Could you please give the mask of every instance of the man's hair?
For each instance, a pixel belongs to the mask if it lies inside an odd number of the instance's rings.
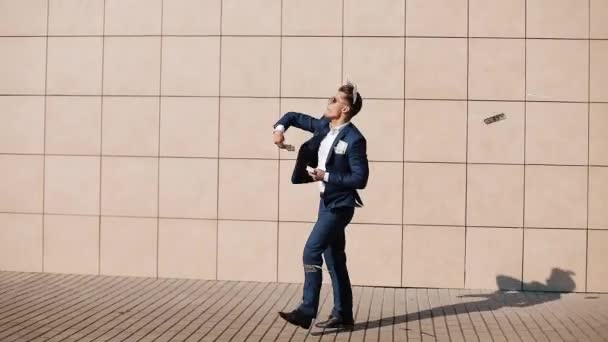
[[[359,91],[357,91],[356,101],[353,102],[353,97],[354,86],[351,84],[346,84],[341,86],[338,90],[346,95],[345,97],[349,104],[350,108],[349,114],[352,119],[355,115],[359,113],[362,107],[362,97]]]

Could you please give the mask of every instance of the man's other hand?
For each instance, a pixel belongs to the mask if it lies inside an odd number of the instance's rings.
[[[313,171],[315,172],[308,172],[308,173],[314,181],[323,181],[324,179],[325,171],[322,170],[318,168]]]

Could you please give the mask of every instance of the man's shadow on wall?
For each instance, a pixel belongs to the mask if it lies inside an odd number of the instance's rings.
[[[561,298],[561,292],[572,292],[577,287],[572,277],[574,272],[553,268],[550,275],[545,284],[538,282],[523,283],[519,280],[508,276],[500,275],[496,277],[497,286],[500,290],[486,294],[476,294],[457,296],[461,298],[467,297],[484,298],[483,300],[440,306],[399,316],[387,317],[372,321],[356,323],[351,331],[370,329],[381,326],[395,325],[406,322],[411,322],[439,315],[444,316],[456,315],[471,310],[466,307],[473,307],[476,312],[491,311],[506,307],[526,307],[557,300]],[[336,333],[336,330],[326,330],[321,332],[311,333],[315,336]],[[531,293],[521,292],[522,289],[526,291],[533,291],[538,293]]]

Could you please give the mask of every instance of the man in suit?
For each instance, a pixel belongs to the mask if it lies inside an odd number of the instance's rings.
[[[306,329],[310,327],[312,320],[317,316],[322,278],[322,266],[324,257],[332,282],[334,304],[331,314],[327,320],[316,324],[319,328],[352,328],[354,324],[352,301],[352,291],[346,263],[345,244],[345,229],[352,219],[355,207],[364,205],[356,189],[364,189],[368,181],[369,171],[366,149],[366,139],[350,120],[362,109],[362,99],[354,84],[349,82],[339,88],[336,95],[330,98],[326,110],[321,118],[315,118],[308,115],[289,111],[274,125],[273,142],[281,147],[285,141],[284,132],[291,126],[312,132],[314,136],[300,147],[292,177],[292,183],[297,184],[312,182],[319,182],[320,198],[318,218],[310,234],[303,251],[304,283],[302,303],[292,312],[279,312],[280,316],[288,322]]]

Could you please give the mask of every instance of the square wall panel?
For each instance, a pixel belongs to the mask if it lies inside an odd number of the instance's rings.
[[[524,129],[525,121],[524,110],[525,103],[521,102],[507,102],[493,101],[489,102],[479,101],[471,101],[468,105],[468,152],[467,157],[469,162],[478,163],[498,163],[523,164],[524,160]],[[484,120],[489,117],[503,113],[507,120],[501,120],[487,125]]]
[[[468,2],[465,0],[407,0],[406,23],[406,32],[407,36],[463,37],[467,36],[467,15]]]
[[[367,139],[367,151],[368,159],[372,161],[403,161],[404,119],[404,100],[366,100],[361,110],[352,121]]]
[[[4,51],[0,56],[0,90],[0,94],[20,94],[41,95],[45,93],[46,57],[46,38],[42,37],[0,37],[0,51]]]
[[[405,63],[406,75],[406,98],[411,99],[467,99],[467,40],[456,38],[406,38],[406,59]]]
[[[406,100],[405,105],[405,150],[404,160],[409,161],[452,162],[466,162],[467,113],[467,103],[463,101],[426,101]]]
[[[280,35],[281,31],[281,8],[282,4],[281,0],[252,0],[248,1],[228,0],[222,0],[222,35]]]
[[[217,179],[218,161],[214,159],[182,158],[160,158],[159,216],[164,217],[202,218],[213,219],[217,217]]]
[[[49,2],[49,11],[48,15],[49,19],[49,35],[75,36],[80,35],[102,35],[104,22],[104,0],[54,0]]]
[[[608,167],[591,167],[589,170],[589,195],[588,224],[589,228],[604,229],[608,229]]]
[[[220,91],[222,96],[240,96],[273,97],[279,95],[280,75],[280,38],[276,37],[223,37],[221,47],[221,87]]]
[[[524,234],[524,264],[523,268],[524,282],[524,290],[547,291],[578,292],[585,291],[586,267],[586,232],[582,230],[548,229],[525,229]]]
[[[55,154],[78,154],[99,155],[101,151],[101,97],[55,96],[46,98],[46,153]]]
[[[220,37],[163,37],[162,46],[162,83],[161,94],[166,95],[191,96],[219,96],[220,64]]]
[[[469,98],[479,100],[524,100],[525,96],[525,40],[521,39],[471,39],[469,42]]]
[[[352,222],[363,223],[402,224],[403,196],[402,186],[403,178],[403,163],[399,162],[369,162],[370,174],[368,183],[365,189],[358,191],[362,199],[364,206],[355,210],[355,214]]]
[[[0,36],[22,36],[45,35],[47,31],[47,26],[48,0],[21,0],[19,1],[3,1],[0,13]]]
[[[44,149],[45,121],[45,112],[44,97],[39,96],[35,97],[25,96],[0,96],[0,123],[0,153],[43,153]]]
[[[404,173],[404,223],[409,224],[444,225],[464,225],[465,215],[466,164],[417,163],[406,163]]]
[[[589,2],[576,0],[527,0],[527,36],[534,38],[573,38],[584,39],[589,37]]]
[[[285,37],[282,41],[282,48],[281,95],[287,97],[315,97],[328,98],[336,94],[341,82],[342,58],[342,47],[341,38],[331,37]]]
[[[99,274],[98,266],[99,258],[99,216],[94,216],[45,215],[44,233],[44,266],[45,272],[57,273],[86,274]]]
[[[303,2],[296,0],[286,0],[282,2],[282,13],[283,17],[282,24],[282,35],[324,36],[327,35],[336,36],[341,36],[343,24],[342,19],[343,0],[311,0]]]
[[[352,284],[366,286],[384,286],[401,287],[402,226],[362,224],[351,224],[346,229],[346,244],[347,266]]]
[[[157,156],[159,146],[159,98],[153,97],[104,97],[103,101],[102,132],[102,154],[107,155],[140,156]]]
[[[277,220],[278,216],[278,160],[255,160],[221,159],[219,165],[219,218],[224,219],[255,220]]]
[[[225,158],[255,158],[278,159],[278,149],[276,145],[272,143],[272,127],[269,128],[276,120],[279,113],[279,99],[241,98],[222,98],[220,101],[220,125],[219,148],[220,157]]]
[[[24,272],[42,272],[42,252],[43,240],[42,215],[20,214],[10,214],[0,213],[0,269],[5,271]]]
[[[221,7],[222,0],[163,0],[163,21],[162,30],[164,35],[219,35],[220,31]]]
[[[344,38],[343,75],[344,82],[349,79],[356,84],[364,99],[367,97],[378,98],[403,98],[404,92],[404,44],[405,42],[403,38]],[[385,72],[378,72],[381,70]]]
[[[580,103],[560,103],[526,102],[526,163],[535,164],[554,164],[577,165],[586,165],[588,160],[588,104]]]
[[[218,226],[218,280],[276,282],[277,272],[277,222],[230,221],[219,221]]]
[[[590,103],[589,132],[589,163],[592,165],[601,165],[608,166],[608,135],[604,133],[607,126],[608,128],[608,103]]]
[[[502,37],[525,38],[525,22],[526,0],[512,0],[508,1],[502,0],[469,0],[469,34],[473,37]]]
[[[100,95],[102,83],[103,37],[50,37],[48,43],[47,82],[47,93],[51,94],[70,95]]]
[[[135,218],[101,217],[101,224],[100,249],[101,261],[100,274],[104,275],[150,277],[157,277],[157,232],[158,226],[156,218]]]
[[[465,287],[477,289],[516,290],[521,290],[523,234],[523,229],[501,228],[491,228],[485,227],[475,228],[467,227],[466,280]]]
[[[608,15],[608,3],[604,0],[590,0],[591,13],[590,20],[590,25],[591,37],[589,38],[596,39],[608,39],[608,23],[605,19]]]
[[[211,220],[167,219],[160,219],[159,224],[159,233],[158,276],[170,278],[215,279],[216,275],[217,225],[217,221]]]
[[[159,35],[161,32],[162,0],[105,0],[105,35]]]
[[[320,188],[318,183],[314,182],[303,184],[292,184],[291,179],[295,163],[293,160],[280,160],[279,189],[279,221],[291,221],[314,222],[316,221],[320,204]]]
[[[524,225],[528,227],[547,228],[574,228],[585,229],[587,225],[587,167],[579,166],[537,166],[527,165],[526,169],[525,210],[525,220]]]
[[[467,225],[480,226],[522,227],[523,223],[524,179],[524,165],[479,165],[469,164],[468,168],[467,187]]]
[[[590,101],[604,102],[608,102],[608,45],[608,40],[595,40],[590,42],[591,46],[590,65]]]
[[[343,14],[344,20],[344,35],[351,36],[403,36],[405,31],[404,23],[405,23],[405,0],[381,0],[372,2],[364,0],[343,0],[344,10]]]
[[[465,228],[444,226],[440,227],[432,226],[404,226],[403,249],[403,278],[402,286],[409,287],[463,288],[464,284],[465,260]]]
[[[102,184],[101,205],[101,215],[141,216],[150,217],[156,217],[158,213],[158,158],[131,157],[102,157],[102,169],[101,180]]]
[[[607,292],[608,290],[607,282],[608,278],[608,264],[605,262],[608,257],[608,231],[600,231],[593,230],[589,231],[588,244],[588,256],[587,291],[592,292]]]
[[[527,66],[526,70],[527,86],[526,100],[531,101],[587,101],[589,85],[588,83],[589,75],[588,69],[589,61],[588,41],[580,40],[562,40],[532,39],[527,41]]]
[[[219,113],[219,98],[179,97],[163,97],[161,101],[160,128],[160,155],[176,157],[218,157]]]
[[[0,212],[38,213],[42,213],[43,205],[43,181],[44,173],[43,169],[44,161],[44,156],[38,155],[0,155],[0,195]]]
[[[161,37],[104,37],[103,93],[107,95],[158,95],[160,92],[160,85],[161,71],[160,67],[161,59]]]
[[[45,200],[45,213],[91,215],[99,215],[100,205],[100,156],[45,156],[45,190],[44,194]]]

